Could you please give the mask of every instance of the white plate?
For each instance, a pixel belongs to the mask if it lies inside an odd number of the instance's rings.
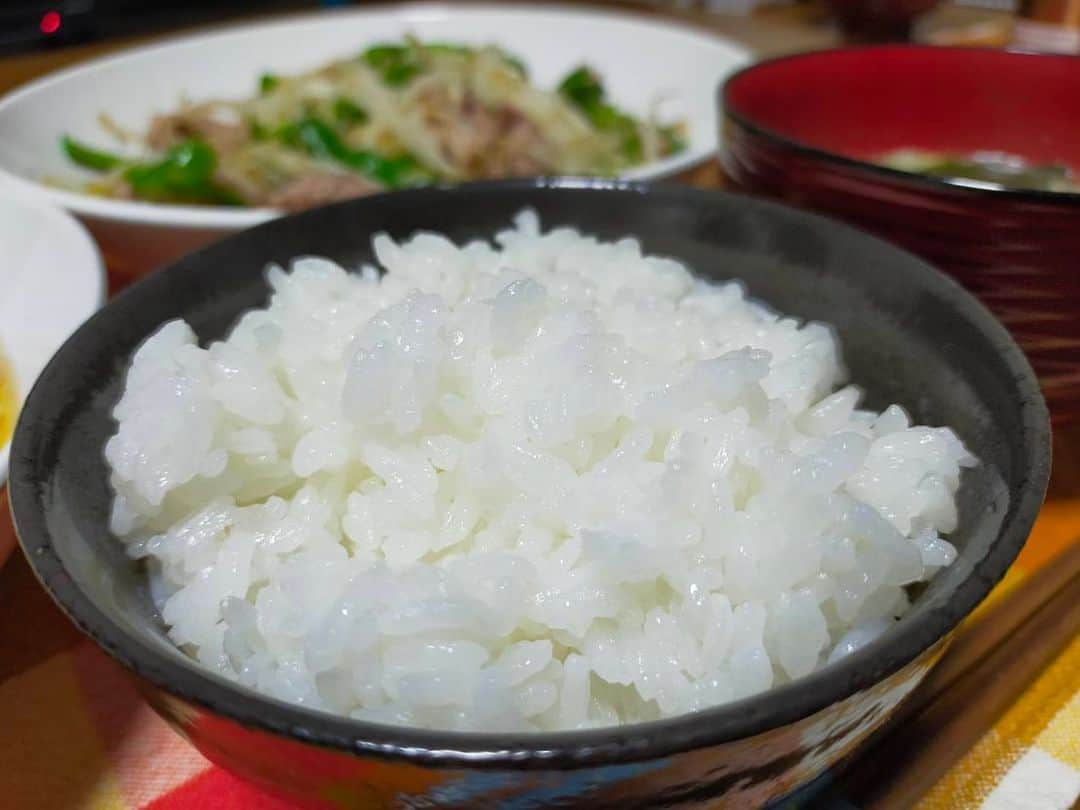
[[[84,64],[35,81],[0,100],[0,181],[46,198],[79,215],[98,238],[112,270],[135,273],[208,240],[276,216],[272,209],[236,209],[115,201],[52,188],[41,183],[45,177],[86,179],[63,157],[58,144],[62,134],[116,149],[97,119],[105,111],[120,125],[143,132],[153,114],[173,110],[183,95],[193,100],[249,97],[261,72],[298,72],[363,50],[367,45],[412,33],[421,38],[497,44],[523,57],[535,82],[550,88],[573,67],[586,62],[600,73],[615,104],[642,115],[658,104],[662,116],[687,120],[690,146],[684,154],[628,172],[627,178],[653,179],[674,174],[714,154],[717,144],[716,94],[722,79],[749,60],[749,52],[738,44],[685,26],[635,14],[540,5],[458,5],[422,4],[308,14],[262,24],[241,26],[177,39]]]
[[[0,352],[13,374],[17,404],[21,403],[47,362],[68,336],[103,303],[105,295],[105,275],[101,257],[91,237],[77,221],[61,210],[36,201],[0,194]],[[7,480],[9,440],[0,439],[0,486]]]

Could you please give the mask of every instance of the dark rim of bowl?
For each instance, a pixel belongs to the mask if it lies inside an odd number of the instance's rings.
[[[1012,337],[984,306],[958,284],[916,257],[847,225],[775,203],[738,196],[739,205],[796,216],[820,228],[875,243],[878,250],[906,254],[913,270],[921,271],[929,292],[946,298],[982,332],[1014,376],[1022,404],[1023,458],[1018,460],[1027,477],[987,555],[980,560],[942,606],[913,621],[900,621],[886,635],[842,660],[795,681],[741,700],[654,722],[579,731],[516,733],[434,731],[360,721],[294,705],[257,693],[214,674],[177,652],[146,644],[105,615],[71,578],[52,544],[47,519],[39,505],[42,483],[32,478],[32,451],[41,433],[52,428],[30,418],[50,394],[50,370],[62,365],[67,350],[81,339],[85,325],[62,346],[28,395],[12,446],[10,488],[11,508],[22,548],[38,579],[73,622],[127,668],[164,692],[245,726],[338,751],[447,767],[572,768],[648,760],[752,736],[800,720],[872,686],[911,663],[952,630],[999,581],[1024,544],[1043,499],[1049,475],[1050,432],[1046,405],[1031,367]],[[534,180],[482,182],[455,189],[439,186],[394,193],[413,197],[418,205],[437,195],[497,194],[504,191],[557,190],[572,193],[616,193],[703,202],[728,194],[678,186],[542,177]],[[117,296],[123,299],[187,269],[184,265],[214,249],[211,245],[161,270]],[[319,217],[321,208],[295,215],[295,219]],[[110,318],[107,306],[87,322]],[[273,221],[251,230],[273,230]],[[357,204],[355,200],[326,208]]]
[[[939,46],[916,44],[889,44],[885,45],[855,45],[780,56],[756,62],[730,74],[719,87],[722,115],[752,134],[782,148],[827,164],[843,167],[869,176],[956,194],[974,194],[1020,202],[1080,205],[1080,191],[1060,192],[1002,186],[992,187],[988,184],[974,185],[977,181],[939,177],[896,169],[851,157],[820,147],[810,145],[754,122],[748,114],[738,111],[730,96],[733,86],[745,75],[778,63],[828,57],[839,54],[886,49],[953,53],[986,52],[1018,58],[1044,58],[1049,55],[1024,50],[981,47]],[[1050,56],[1076,60],[1080,69],[1080,56],[1064,54],[1050,54]],[[720,151],[723,160],[725,149],[722,144]]]

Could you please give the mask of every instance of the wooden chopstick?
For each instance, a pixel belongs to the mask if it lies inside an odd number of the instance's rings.
[[[951,649],[904,706],[863,753],[845,768],[831,794],[866,810],[881,810],[913,806],[983,735],[1080,631],[1080,543],[1076,543],[1007,594],[959,632]]]
[[[988,606],[982,614],[973,618],[957,632],[957,636],[947,653],[902,708],[902,716],[909,716],[921,710],[942,695],[959,678],[974,667],[1018,629],[1059,591],[1080,575],[1080,539],[1006,594],[995,604]]]

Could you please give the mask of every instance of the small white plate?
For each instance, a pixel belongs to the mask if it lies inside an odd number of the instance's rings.
[[[61,154],[59,140],[64,133],[105,148],[114,143],[98,121],[102,112],[130,130],[144,132],[153,114],[174,110],[182,97],[197,100],[249,97],[263,72],[299,72],[359,52],[374,42],[399,39],[408,32],[422,38],[498,45],[521,56],[539,86],[551,87],[572,68],[584,63],[599,71],[614,103],[638,114],[648,114],[657,104],[663,118],[681,118],[688,123],[689,148],[680,155],[628,172],[626,178],[655,179],[677,173],[714,154],[718,141],[717,92],[722,79],[751,59],[748,51],[736,43],[687,26],[644,15],[552,5],[410,4],[303,15],[179,38],[80,65],[33,82],[0,100],[0,180],[67,208],[90,226],[114,272],[132,276],[197,245],[276,216],[275,210],[153,204],[106,199],[44,186],[42,179],[86,179]]]
[[[20,404],[52,355],[75,329],[101,306],[106,294],[105,271],[100,255],[91,237],[77,221],[60,209],[39,202],[0,193],[0,353],[14,377],[16,403]],[[0,438],[0,487],[7,479],[10,438]]]

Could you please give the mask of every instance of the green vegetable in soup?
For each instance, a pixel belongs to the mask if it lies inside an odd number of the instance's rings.
[[[1064,192],[1080,190],[1074,181],[1071,170],[1066,166],[1058,164],[1032,164],[1018,157],[1001,153],[976,153],[968,157],[919,150],[903,149],[888,153],[877,161],[882,165],[902,171],[955,180],[973,180],[1009,188]]]

